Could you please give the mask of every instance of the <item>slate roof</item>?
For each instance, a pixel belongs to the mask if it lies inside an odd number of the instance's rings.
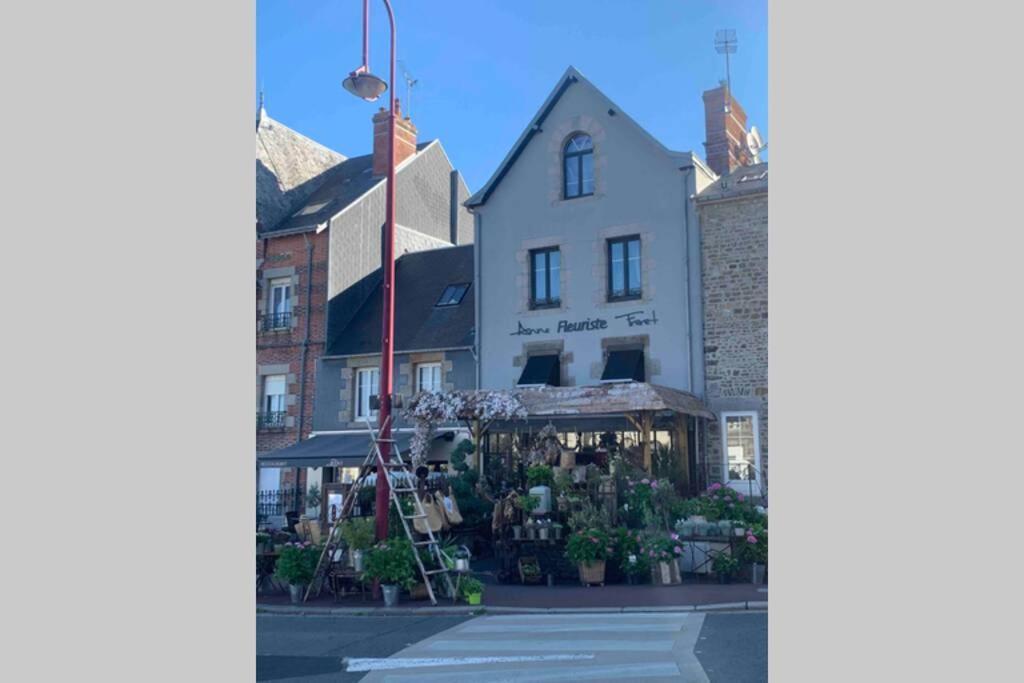
[[[739,167],[729,174],[710,184],[697,195],[697,202],[705,202],[736,198],[768,192],[768,162],[759,162],[761,163]]]
[[[349,158],[326,173],[313,191],[300,203],[295,204],[293,212],[265,233],[288,232],[314,229],[350,205],[376,186],[384,181],[385,177],[374,177],[372,173],[373,154]],[[417,145],[417,152],[421,151],[434,141],[427,141]]]
[[[327,177],[327,173],[347,160],[345,156],[306,137],[270,117],[261,108],[256,133],[256,199],[257,221],[264,231],[271,229],[291,213],[292,209],[311,195]]]
[[[472,284],[459,305],[439,307],[435,305],[448,284],[473,283],[473,244],[404,254],[396,262],[395,305],[395,352],[404,352],[448,348],[467,347],[473,345],[475,294]],[[329,307],[326,355],[350,355],[380,352],[382,279],[381,270],[378,270],[330,300]]]

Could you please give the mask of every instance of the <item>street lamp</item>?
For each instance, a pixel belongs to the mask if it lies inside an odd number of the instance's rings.
[[[386,189],[386,220],[382,237],[383,247],[382,269],[383,274],[382,327],[381,360],[379,390],[380,404],[378,415],[379,445],[382,458],[377,467],[376,494],[376,536],[378,540],[386,540],[388,532],[389,494],[387,473],[383,463],[389,461],[391,446],[391,417],[393,385],[394,283],[395,267],[394,254],[396,105],[395,92],[392,88],[389,96],[388,151]],[[342,83],[345,89],[363,100],[374,101],[395,81],[396,49],[396,36],[394,16],[390,0],[383,0],[388,13],[391,35],[389,82],[384,81],[369,71],[369,0],[363,0],[363,63]]]

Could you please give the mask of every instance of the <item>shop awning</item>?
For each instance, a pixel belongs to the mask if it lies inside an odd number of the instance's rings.
[[[517,384],[521,386],[530,386],[545,385],[558,386],[560,377],[559,356],[554,354],[551,355],[541,355],[529,357]]]
[[[367,433],[354,433],[352,434],[325,434],[317,435],[291,446],[257,456],[257,467],[358,467],[363,463],[370,449],[370,439]],[[395,432],[391,435],[404,457],[408,457],[409,445],[413,436],[412,432]],[[438,433],[437,438],[446,438],[448,432]]]
[[[627,381],[644,382],[644,358],[642,350],[619,350],[611,351],[600,380],[604,382],[613,381]]]

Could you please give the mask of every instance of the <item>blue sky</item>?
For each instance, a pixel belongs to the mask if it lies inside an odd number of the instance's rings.
[[[570,63],[671,150],[694,150],[703,158],[704,125],[701,93],[725,77],[724,58],[713,49],[715,29],[735,28],[739,46],[731,60],[732,90],[766,140],[770,140],[767,116],[767,0],[393,0],[398,34],[398,57],[418,83],[413,89],[411,113],[421,141],[440,138],[454,165],[461,170],[472,192],[488,179]],[[256,53],[256,86],[264,88],[268,115],[349,157],[370,152],[372,142],[370,118],[380,104],[360,101],[342,89],[341,82],[361,61],[361,0],[257,0]],[[371,0],[371,71],[387,78],[389,35],[383,1]],[[406,112],[406,87],[399,67],[399,97]]]

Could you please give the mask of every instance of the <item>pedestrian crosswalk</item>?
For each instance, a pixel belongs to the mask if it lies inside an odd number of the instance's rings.
[[[708,678],[692,651],[704,619],[703,613],[616,613],[531,614],[485,616],[470,620],[411,646],[384,660],[353,660],[348,663],[350,671],[368,671],[363,682],[410,683],[414,681],[479,681],[483,679],[489,683],[543,681],[671,681],[690,683],[708,683]]]

